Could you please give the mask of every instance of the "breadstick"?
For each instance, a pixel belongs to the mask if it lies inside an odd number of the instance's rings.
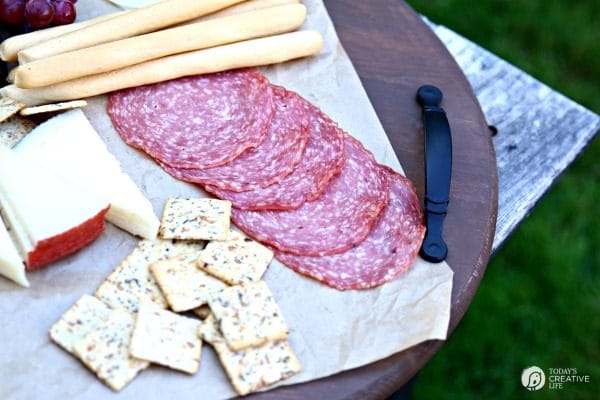
[[[273,64],[311,55],[319,51],[323,43],[322,35],[315,31],[300,31],[245,41],[166,57],[131,66],[118,70],[77,79],[36,89],[21,89],[12,84],[0,89],[2,95],[22,102],[30,106],[89,97],[125,88],[154,83],[191,75],[217,72],[232,69]]]
[[[212,14],[201,17],[199,19],[189,22],[196,22],[233,15],[246,12],[272,7],[288,4],[298,4],[301,0],[248,0],[246,1],[232,6]]]
[[[57,37],[112,18],[128,12],[129,11],[120,11],[113,13],[107,14],[87,20],[66,25],[53,27],[11,37],[0,44],[0,58],[5,61],[12,62],[17,61],[17,53],[27,48]],[[300,0],[249,0],[185,23],[193,23],[202,21],[241,13],[286,4],[297,4]]]
[[[133,10],[106,20],[60,36],[38,44],[20,51],[18,55],[19,62],[22,64],[46,57],[138,35],[150,32],[209,14],[232,5],[239,3],[244,0],[164,0],[153,5]]]
[[[0,44],[0,58],[5,61],[10,62],[17,61],[17,53],[22,50],[29,47],[57,37],[115,17],[128,11],[122,11],[120,12],[107,14],[91,19],[80,22],[48,28],[19,35],[14,36],[7,39]]]
[[[306,15],[306,6],[299,4],[291,4],[276,7],[272,7],[155,32],[57,55],[32,62],[18,67],[15,76],[15,86],[22,88],[36,88],[100,73],[111,71],[157,58],[216,46],[296,30],[303,22]]]

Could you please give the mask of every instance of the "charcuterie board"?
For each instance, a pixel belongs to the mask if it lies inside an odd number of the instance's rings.
[[[485,124],[476,102],[459,70],[445,52],[446,63],[433,62],[432,69],[406,63],[390,64],[385,53],[391,43],[383,42],[381,58],[367,60],[388,74],[374,77],[390,84],[381,89],[371,85],[369,73],[361,69],[361,58],[353,53],[353,40],[363,40],[363,50],[372,47],[366,42],[372,40],[361,30],[349,34],[338,26],[371,96],[381,90],[374,102],[376,107],[382,107],[380,101],[391,98],[399,119],[391,119],[397,124],[391,128],[387,116],[382,116],[393,151],[337,38],[322,4],[316,1],[305,1],[309,7],[308,28],[321,28],[326,39],[325,50],[313,60],[304,60],[265,69],[265,74],[273,83],[286,85],[320,106],[371,150],[379,162],[399,170],[398,157],[422,194],[422,141],[419,111],[414,100],[414,90],[423,83],[432,83],[442,87],[448,99],[444,106],[449,113],[451,128],[460,130],[454,147],[466,145],[480,155],[492,156],[491,163],[484,168],[488,158],[472,158],[458,150],[461,161],[456,163],[451,210],[457,210],[455,218],[469,216],[465,225],[473,236],[448,231],[451,252],[457,255],[455,271],[454,303],[464,307],[479,279],[468,279],[469,273],[480,274],[487,260],[495,210],[495,171],[489,138],[485,134]],[[447,266],[430,266],[420,262],[404,278],[371,292],[336,292],[293,274],[279,263],[272,265],[265,278],[282,304],[283,311],[293,322],[291,344],[299,349],[305,368],[294,382],[300,382],[358,366],[394,353],[420,341],[406,333],[397,343],[376,324],[388,317],[394,332],[403,327],[401,321],[393,321],[394,311],[406,317],[411,298],[427,311],[432,332],[422,333],[426,338],[445,338],[447,328],[451,273]],[[49,394],[83,393],[92,397],[106,393],[86,375],[71,369],[72,362],[39,336],[74,298],[93,291],[110,270],[131,250],[136,240],[110,225],[106,232],[94,245],[46,270],[32,275],[33,291],[23,292],[3,287],[0,309],[14,311],[14,318],[1,333],[35,332],[30,342],[21,341],[0,360],[37,376],[43,383],[38,389],[27,388],[22,377],[13,377],[5,394],[33,396],[46,385],[55,385],[59,377],[78,380],[66,386],[56,386]],[[121,141],[106,113],[107,96],[91,98],[85,113],[108,146],[153,204],[158,214],[168,196],[206,196],[196,188],[168,177],[150,159]],[[444,51],[413,13],[405,5],[391,6],[400,20],[406,20],[405,28],[412,26],[423,31],[423,37],[407,30],[399,43],[409,44],[413,37],[429,51]],[[169,393],[192,394],[200,382],[153,369],[143,375],[142,381],[174,385]],[[208,396],[230,396],[227,383],[221,382],[212,357],[208,355],[199,378],[212,380]],[[34,365],[45,360],[54,363],[61,373],[42,376]],[[283,390],[305,397],[315,389],[320,394],[319,382]],[[359,16],[347,14],[358,11],[340,4],[341,12],[336,11],[334,3],[331,13],[348,21]],[[145,395],[145,385],[140,382],[128,389],[129,396]],[[333,317],[338,320],[337,326],[328,329],[325,337],[323,322]],[[411,48],[400,47],[401,59],[412,59]],[[413,295],[405,290],[411,279],[417,282]],[[456,322],[465,309],[456,308],[453,312]],[[344,341],[331,346],[326,341],[344,337]],[[44,304],[48,307],[42,317],[36,312]],[[401,365],[412,358],[397,355]],[[363,345],[372,346],[368,352],[361,351]],[[441,305],[433,305],[437,299],[444,299]],[[369,365],[358,371],[373,371]],[[464,169],[473,165],[479,166],[472,171]],[[9,304],[9,298],[23,305]],[[422,58],[433,56],[424,51]],[[360,104],[360,113],[352,112]],[[479,192],[472,193],[474,183]],[[464,298],[465,282],[469,284]],[[360,9],[365,14],[374,10]],[[281,392],[266,395],[280,396]],[[441,68],[446,75],[436,72]],[[413,363],[426,361],[422,358]]]

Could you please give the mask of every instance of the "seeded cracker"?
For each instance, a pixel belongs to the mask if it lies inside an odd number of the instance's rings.
[[[203,243],[185,242],[174,242],[170,240],[154,239],[156,240],[142,240],[134,250],[106,279],[96,291],[95,296],[112,308],[121,308],[133,313],[137,312],[139,297],[148,299],[163,308],[167,308],[167,302],[150,271],[149,267],[157,262],[183,255],[188,255],[191,259],[195,260],[203,246]]]
[[[56,323],[50,328],[49,333],[51,339],[67,351],[73,353],[74,344],[85,337],[89,333],[94,331],[100,326],[102,326],[109,317],[111,313],[111,309],[95,297],[88,295],[83,295],[70,309],[66,311]]]
[[[166,202],[159,231],[159,236],[166,239],[209,240],[225,240],[230,228],[231,202],[214,199],[192,199],[170,198]]]
[[[219,330],[216,320],[212,314],[204,322],[199,331],[204,340],[210,343],[216,352],[236,392],[242,396],[289,377],[300,371],[301,367],[300,363],[289,344],[287,340],[270,341],[259,347],[254,347],[238,351],[232,351],[227,345]]]
[[[1,97],[0,100],[0,123],[6,120],[10,117],[16,114],[20,110],[25,107],[25,104],[9,98]]]
[[[29,120],[17,115],[15,115],[0,123],[0,147],[12,148],[28,133],[35,128],[36,124]]]
[[[148,301],[141,301],[136,323],[131,342],[130,352],[135,357],[192,374],[198,370],[201,353],[202,342],[197,333],[201,322],[195,319],[184,317],[160,308]]]
[[[206,248],[201,252],[197,268],[201,269],[231,285],[235,285],[247,282],[255,282],[261,279],[273,257],[273,252],[261,244],[234,231],[230,231],[225,241],[213,241],[207,244]]]
[[[84,100],[74,100],[76,101],[63,102],[32,107],[26,107],[20,110],[20,115],[25,116],[33,115],[37,114],[55,112],[78,108],[86,107],[88,103]]]
[[[240,350],[252,346],[258,346],[269,340],[286,339],[288,330],[281,312],[265,282],[261,281],[253,283],[248,283],[227,288],[210,296],[209,305],[219,324],[221,332],[231,350]]]
[[[218,279],[200,270],[196,266],[196,262],[185,256],[180,256],[173,259],[161,261],[151,266],[150,270],[157,282],[170,307],[173,311],[180,312],[190,310],[201,306],[207,304],[209,295],[214,292],[224,289],[227,285]]]
[[[114,310],[103,324],[74,344],[74,351],[78,358],[104,382],[115,391],[119,391],[128,383],[142,370],[148,367],[149,362],[133,358],[129,353],[130,342],[134,324],[134,317],[125,311]]]

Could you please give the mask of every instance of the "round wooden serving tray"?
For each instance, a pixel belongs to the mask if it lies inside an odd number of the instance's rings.
[[[342,42],[354,64],[401,163],[407,175],[415,184],[421,200],[424,192],[424,147],[420,108],[414,99],[418,87],[425,83],[437,85],[444,93],[443,107],[447,113],[452,132],[453,146],[453,168],[449,210],[444,229],[444,237],[449,245],[448,263],[454,271],[451,316],[449,332],[453,331],[467,309],[478,287],[489,259],[495,228],[497,209],[497,177],[495,156],[491,140],[491,135],[479,105],[464,75],[445,47],[412,9],[405,2],[390,0],[367,1],[329,0],[326,5]],[[257,399],[349,399],[386,398],[417,373],[442,345],[443,341],[429,341],[369,365],[308,383],[284,387],[250,396]]]

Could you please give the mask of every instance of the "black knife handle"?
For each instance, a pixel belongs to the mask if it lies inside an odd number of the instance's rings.
[[[417,90],[417,100],[423,109],[423,121],[425,137],[425,212],[426,234],[419,254],[426,260],[432,262],[442,262],[446,257],[449,250],[442,236],[443,226],[448,206],[452,164],[452,146],[450,129],[445,111],[440,107],[443,95],[437,87],[429,85],[424,85]]]

